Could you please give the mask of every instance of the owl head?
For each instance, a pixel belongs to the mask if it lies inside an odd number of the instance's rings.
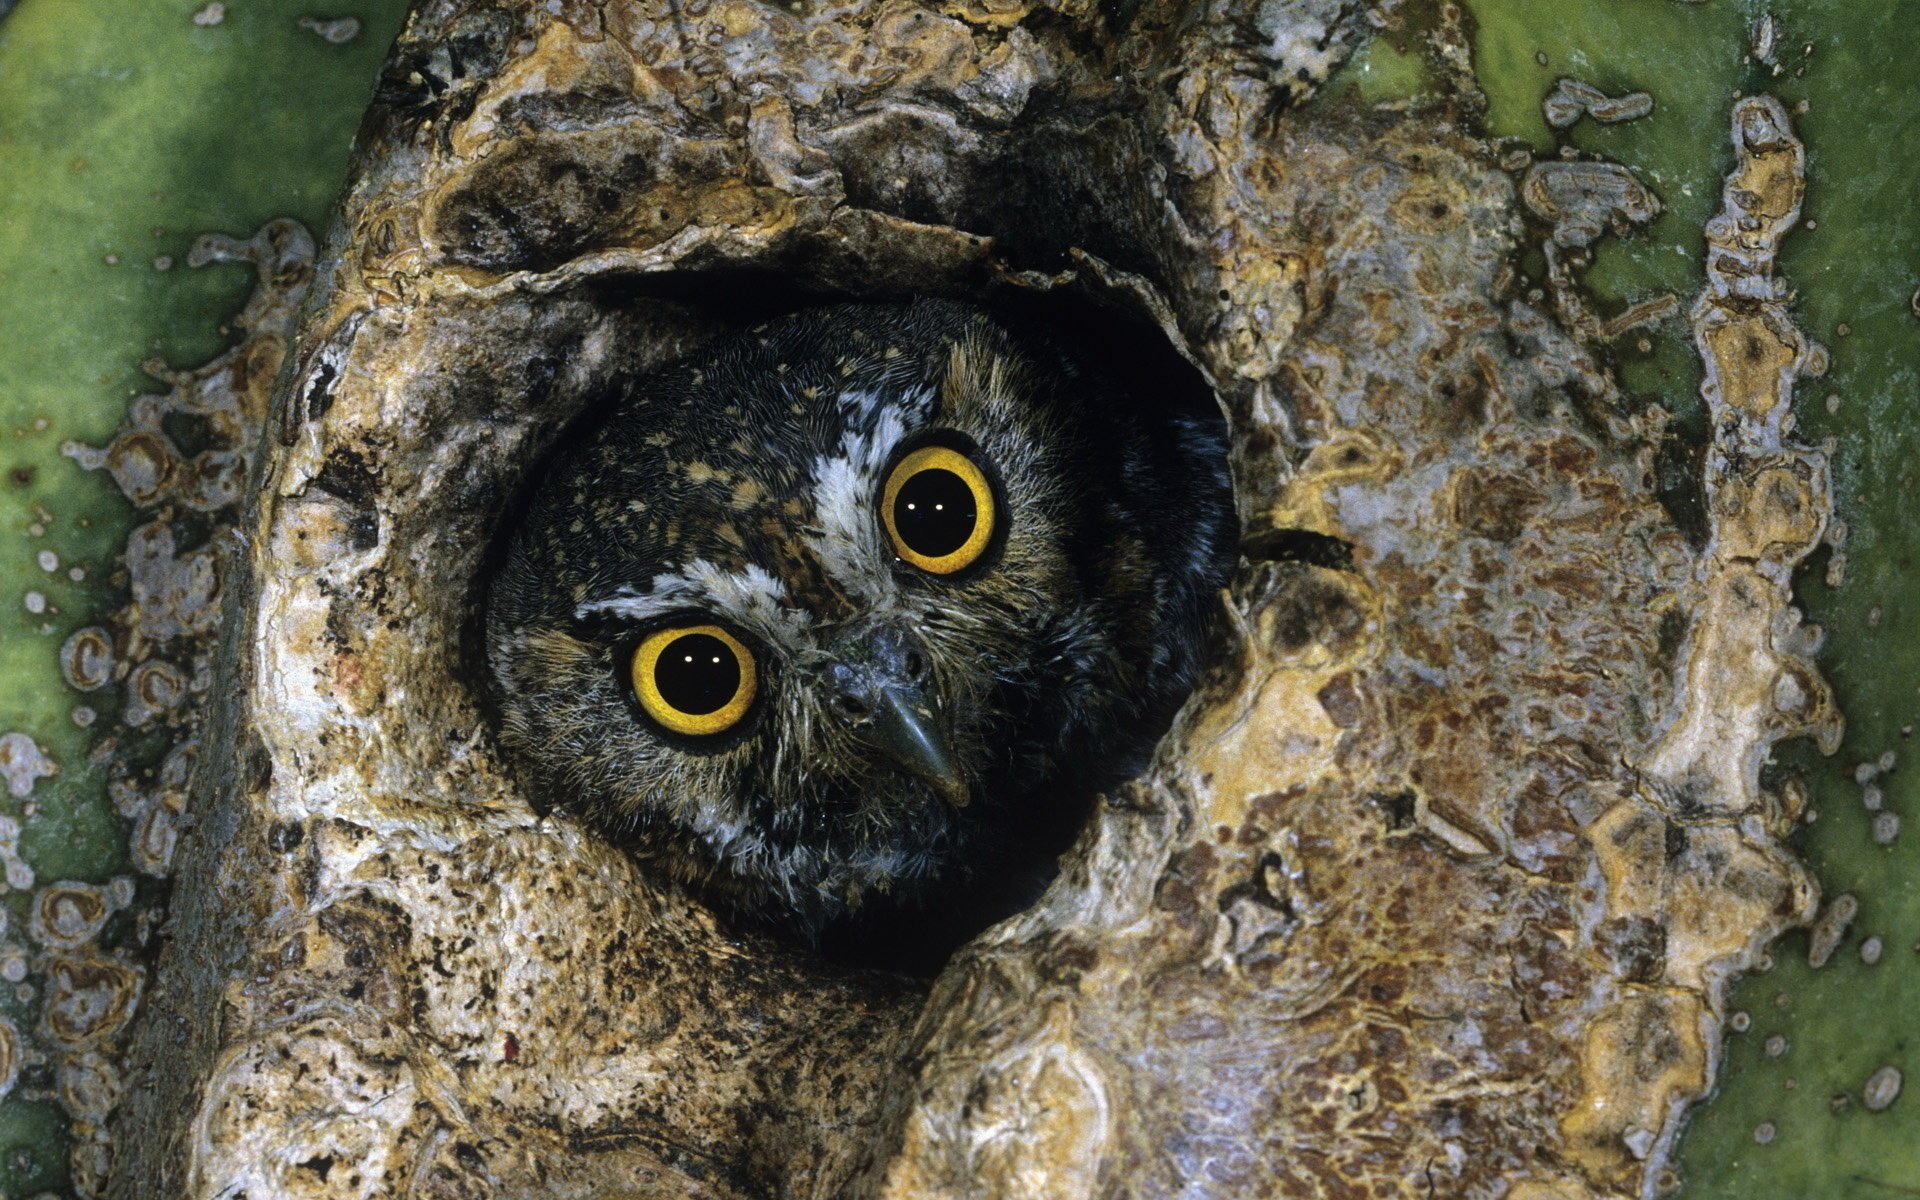
[[[610,396],[536,484],[487,598],[486,645],[506,742],[544,797],[577,812],[664,869],[736,909],[783,915],[814,928],[883,894],[919,894],[985,866],[1118,769],[1125,750],[1189,688],[1199,640],[1233,546],[1222,448],[1201,422],[1128,400],[1123,381],[969,305],[921,301],[808,310],[725,339]]]

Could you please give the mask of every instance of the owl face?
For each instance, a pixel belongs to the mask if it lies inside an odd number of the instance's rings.
[[[966,862],[971,849],[1017,835],[1020,805],[1042,804],[1076,757],[1096,756],[1171,683],[1184,691],[1194,637],[1163,639],[1163,622],[1193,624],[1199,593],[1217,583],[1220,529],[1181,547],[1155,549],[1132,510],[1165,498],[1153,464],[1224,506],[1224,480],[1185,479],[1179,447],[1102,417],[1092,378],[1036,354],[984,313],[949,303],[819,309],[761,327],[633,386],[541,481],[489,597],[487,640],[508,743],[530,768],[537,788],[738,907],[784,910],[818,924],[880,892],[917,890]]]

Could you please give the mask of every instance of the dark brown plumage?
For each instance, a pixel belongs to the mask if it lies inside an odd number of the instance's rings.
[[[1204,423],[1141,403],[1105,372],[968,305],[925,301],[808,310],[726,340],[615,395],[539,483],[488,600],[486,639],[508,741],[538,789],[724,905],[816,929],[844,915],[1013,872],[1031,849],[1055,853],[1079,798],[1125,771],[1189,687],[1207,620],[1234,549],[1222,448]],[[947,557],[919,555],[887,518],[934,550],[962,545]],[[746,695],[741,717],[719,704]]]

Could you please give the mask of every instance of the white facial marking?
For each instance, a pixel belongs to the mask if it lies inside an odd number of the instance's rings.
[[[682,609],[697,608],[736,621],[740,626],[775,644],[789,644],[810,624],[810,615],[789,607],[783,586],[771,573],[754,563],[737,573],[727,571],[706,560],[697,560],[679,572],[656,575],[645,591],[625,587],[609,598],[584,602],[576,607],[576,617],[607,614],[638,622]]]
[[[848,411],[872,417],[869,429],[846,432],[838,457],[816,459],[813,472],[818,528],[808,533],[808,542],[826,574],[841,590],[879,608],[892,598],[895,583],[888,566],[891,557],[872,507],[881,482],[880,472],[906,433],[900,409],[924,409],[932,400],[932,389],[920,389],[875,412],[879,400],[873,393],[843,393],[839,401]]]

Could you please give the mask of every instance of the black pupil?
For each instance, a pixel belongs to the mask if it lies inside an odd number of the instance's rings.
[[[894,507],[894,526],[902,542],[915,553],[928,558],[937,558],[952,554],[966,544],[974,532],[978,517],[973,491],[959,475],[943,468],[927,468],[917,472],[904,482],[897,492]]]
[[[704,715],[722,708],[736,695],[741,681],[740,664],[733,650],[719,639],[708,634],[695,633],[682,636],[669,643],[654,665],[655,684],[662,698],[679,711],[691,715]]]

